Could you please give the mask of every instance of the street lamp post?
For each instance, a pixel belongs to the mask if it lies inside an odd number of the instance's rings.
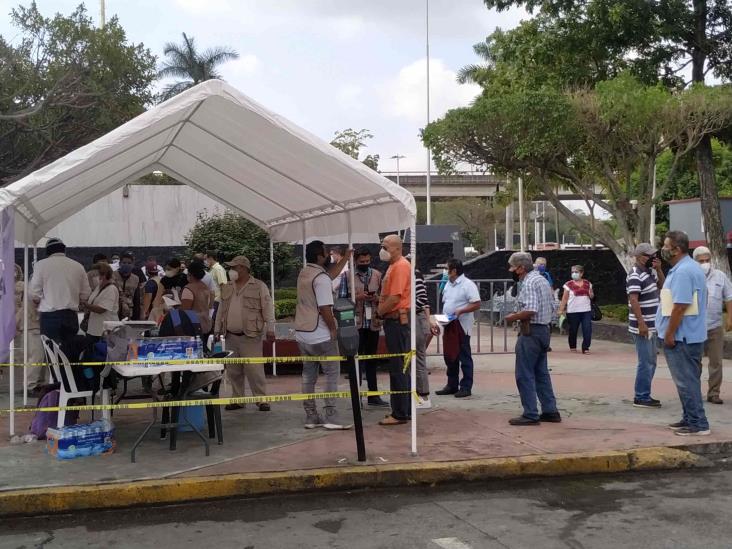
[[[429,0],[426,0],[426,72],[427,126],[430,122],[430,70],[429,25]],[[426,224],[431,225],[431,152],[429,148],[427,148],[427,161],[426,184]]]
[[[400,185],[400,159],[406,158],[404,157],[406,156],[397,154],[390,157],[391,159],[395,159],[396,161],[396,171],[397,169],[396,176],[396,181],[397,185]]]

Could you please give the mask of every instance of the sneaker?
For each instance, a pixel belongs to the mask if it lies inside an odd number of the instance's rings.
[[[432,405],[430,400],[428,396],[423,397],[418,395],[417,400],[416,409],[431,409]]]
[[[687,423],[683,421],[678,422],[674,423],[668,425],[668,426],[671,430],[676,431],[682,428],[684,428],[688,427]]]
[[[440,395],[450,395],[454,394],[458,392],[458,389],[450,388],[449,386],[445,386],[443,389],[435,391],[435,394]]]
[[[334,430],[344,430],[352,428],[352,424],[348,424],[339,420],[339,417],[337,413],[335,408],[330,407],[326,408],[325,419],[323,426],[325,429]]]
[[[649,398],[648,400],[644,400],[634,399],[633,406],[643,408],[657,408],[661,407],[661,402],[655,399]]]
[[[306,418],[304,425],[304,429],[312,429],[325,426],[321,417],[317,414],[310,415],[309,413]]]
[[[464,398],[469,397],[472,395],[471,391],[463,389],[462,389],[452,395],[456,398]]]
[[[680,428],[675,431],[675,434],[679,436],[705,436],[710,435],[711,431],[708,429],[702,430],[686,426]]]

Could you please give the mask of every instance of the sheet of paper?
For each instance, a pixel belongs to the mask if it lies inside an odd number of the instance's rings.
[[[444,325],[449,323],[450,321],[446,315],[440,314],[435,314],[437,315],[433,315],[434,320],[439,324],[443,324]]]
[[[662,316],[670,318],[673,307],[673,302],[671,290],[665,288],[660,291],[661,303],[661,308]],[[694,292],[692,302],[686,310],[683,316],[695,316],[699,314],[698,297],[698,292]]]

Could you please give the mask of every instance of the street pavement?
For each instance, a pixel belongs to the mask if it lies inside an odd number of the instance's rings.
[[[384,427],[378,425],[386,410],[366,408],[364,412],[367,464],[391,464],[553,454],[732,441],[732,393],[723,385],[722,398],[730,397],[723,406],[706,404],[712,430],[710,437],[677,437],[666,426],[682,417],[675,388],[661,356],[652,395],[664,402],[661,409],[640,409],[632,406],[635,357],[633,346],[595,340],[590,356],[568,352],[565,338],[554,337],[549,362],[563,422],[535,427],[509,427],[508,419],[522,412],[513,374],[514,354],[487,354],[476,356],[476,375],[472,398],[463,399],[432,395],[433,409],[418,413],[418,456],[410,455],[410,426]],[[137,463],[130,463],[130,449],[151,414],[148,410],[118,410],[113,417],[117,430],[117,451],[112,455],[58,462],[45,453],[43,443],[12,444],[4,437],[0,444],[0,490],[146,479],[177,478],[251,472],[323,468],[357,464],[353,431],[303,430],[303,411],[301,402],[273,402],[271,412],[259,412],[252,405],[241,411],[224,412],[224,445],[212,444],[209,457],[193,433],[180,434],[177,451],[169,452],[166,440],[160,440],[158,432],[152,430],[139,450]],[[295,374],[268,378],[270,395],[300,392],[300,378]],[[438,355],[429,359],[431,388],[433,392],[445,385],[444,364]],[[31,422],[31,414],[17,414],[18,431],[23,432]],[[344,418],[351,413],[349,399],[337,401]],[[0,431],[7,433],[8,416],[1,416]],[[381,374],[379,380],[380,388],[388,388],[388,376]],[[0,406],[7,407],[8,392],[0,393]],[[728,379],[732,380],[732,363],[724,361]],[[487,335],[484,331],[483,349],[488,349]],[[347,381],[343,378],[341,388],[346,389]]]
[[[233,499],[175,506],[80,513],[42,517],[8,519],[0,523],[0,549],[123,548],[191,548],[210,547],[256,549],[325,548],[364,549],[448,549],[539,548],[543,549],[664,548],[729,548],[732,544],[732,471],[725,462],[715,469],[536,480],[530,479],[429,488],[326,493],[247,499]]]

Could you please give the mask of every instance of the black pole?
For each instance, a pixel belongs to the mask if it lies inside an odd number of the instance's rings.
[[[358,461],[362,462],[366,461],[366,456],[361,409],[361,400],[359,392],[359,380],[357,376],[354,357],[348,357],[349,371],[349,381],[353,414],[355,436],[356,438]]]

